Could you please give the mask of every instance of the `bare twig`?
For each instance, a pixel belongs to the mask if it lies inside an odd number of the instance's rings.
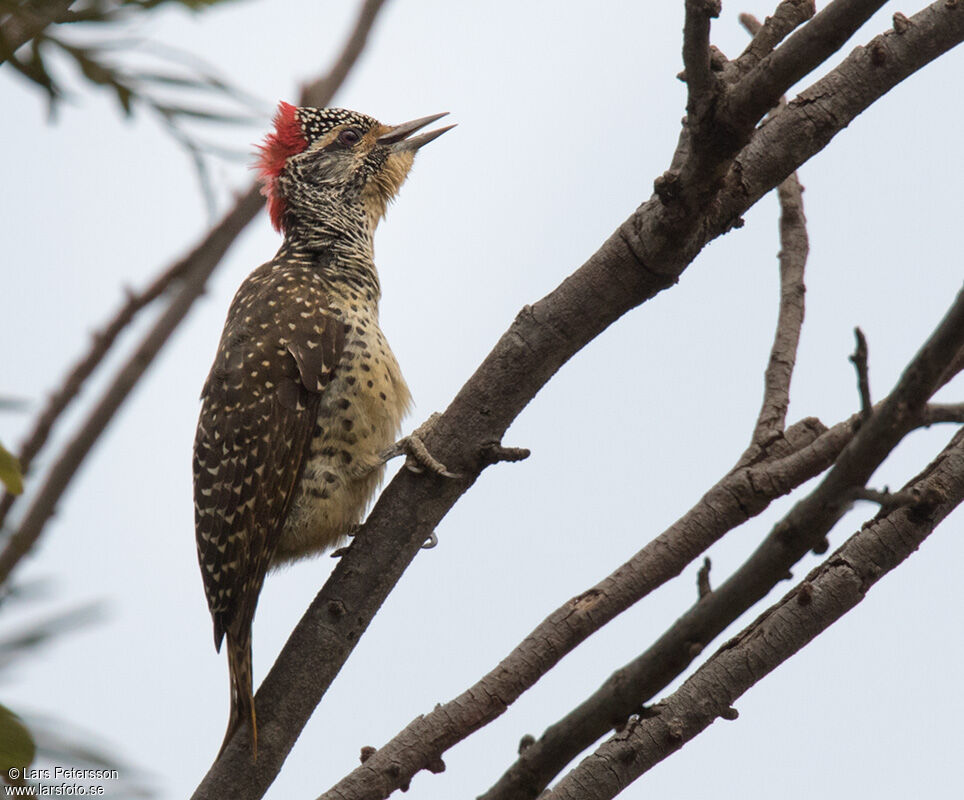
[[[920,502],[920,496],[913,490],[905,490],[892,493],[886,488],[882,491],[863,487],[855,492],[854,499],[863,500],[874,503],[880,506],[882,511],[886,513],[899,506],[914,505]]]
[[[781,250],[779,254],[780,276],[780,303],[777,326],[764,379],[764,399],[751,440],[751,448],[765,447],[766,443],[782,433],[789,405],[790,387],[804,315],[804,300],[805,296],[804,271],[809,248],[802,199],[802,189],[795,173],[780,184],[778,191],[781,210],[780,227]]]
[[[106,428],[120,406],[204,289],[207,279],[220,262],[224,254],[247,224],[257,215],[263,205],[259,185],[253,184],[238,200],[235,205],[195,248],[190,254],[162,274],[148,292],[158,287],[164,280],[179,276],[183,281],[179,290],[130,358],[118,371],[113,380],[47,474],[44,484],[31,498],[31,504],[0,554],[0,584],[6,581],[12,570],[38,539],[64,491],[94,444]],[[366,0],[346,45],[329,74],[309,87],[311,102],[325,106],[360,53],[376,14],[386,0]],[[124,309],[107,328],[124,327]],[[96,349],[89,356],[97,359]]]
[[[872,403],[870,391],[868,358],[869,352],[866,338],[861,329],[857,326],[854,331],[856,341],[855,352],[848,358],[854,366],[857,376],[858,388],[861,404],[861,416],[863,420],[868,419],[872,413]]]
[[[10,13],[0,21],[0,65],[10,58],[17,49],[41,33],[45,28],[61,19],[75,0],[35,0],[31,2],[18,5],[15,11]]]
[[[689,124],[701,115],[713,93],[713,87],[710,66],[710,19],[719,17],[721,7],[720,0],[685,0],[685,16],[683,34],[683,55],[685,74],[688,90],[687,112],[690,117]]]
[[[836,553],[734,639],[722,646],[680,689],[653,708],[654,712],[603,744],[556,785],[551,796],[560,800],[601,800],[612,797],[654,765],[683,746],[718,718],[732,718],[731,708],[737,698],[863,600],[868,590],[882,577],[911,555],[934,529],[964,498],[964,431],[959,431],[925,473],[908,484],[924,500],[917,506],[899,508],[859,530]]]

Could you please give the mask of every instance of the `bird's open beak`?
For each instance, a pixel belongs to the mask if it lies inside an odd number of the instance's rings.
[[[378,143],[392,146],[393,150],[397,152],[406,151],[415,151],[438,137],[456,125],[451,125],[410,138],[407,138],[413,133],[448,114],[448,112],[441,113],[420,118],[394,126],[378,138]]]

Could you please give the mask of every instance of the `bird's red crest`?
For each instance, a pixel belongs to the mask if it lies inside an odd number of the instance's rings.
[[[288,158],[304,151],[308,145],[308,141],[296,114],[297,110],[294,105],[281,101],[273,121],[276,129],[266,137],[264,143],[259,146],[260,156],[256,165],[262,184],[262,193],[266,198],[271,221],[276,230],[281,231],[284,212],[284,200],[276,190],[276,181],[283,169]]]

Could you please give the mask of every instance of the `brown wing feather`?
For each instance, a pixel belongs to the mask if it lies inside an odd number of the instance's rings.
[[[319,400],[342,356],[345,325],[331,313],[321,282],[309,268],[269,263],[253,273],[238,291],[231,308],[214,365],[202,393],[202,407],[194,450],[195,510],[198,553],[218,649],[226,631],[247,635],[260,591],[307,454],[317,415]]]

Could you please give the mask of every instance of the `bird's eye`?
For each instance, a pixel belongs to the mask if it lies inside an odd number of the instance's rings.
[[[351,147],[357,144],[361,140],[362,136],[360,132],[353,128],[347,128],[339,133],[338,139],[341,144]]]

